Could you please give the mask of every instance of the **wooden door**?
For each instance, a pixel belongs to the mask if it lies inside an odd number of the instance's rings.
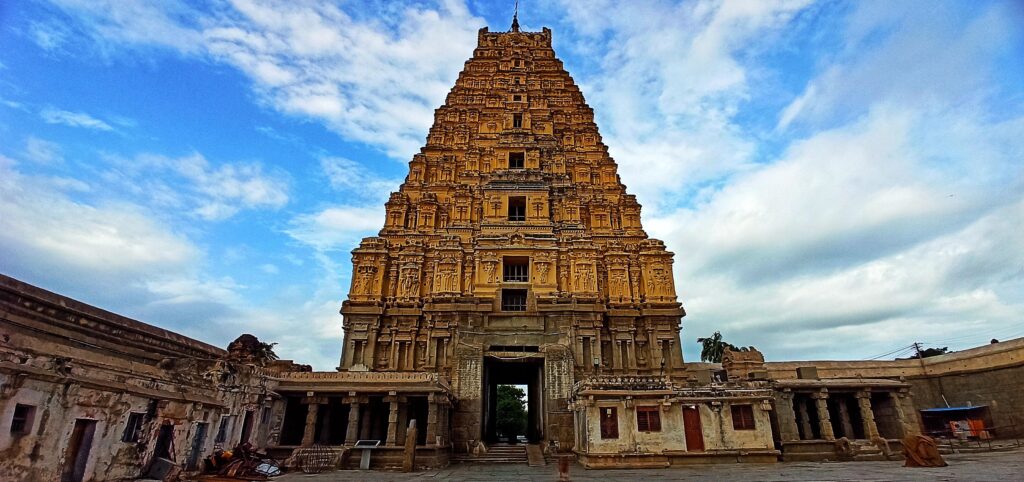
[[[96,421],[87,419],[77,419],[65,453],[65,457],[61,480],[63,482],[82,482],[85,478],[85,472],[89,457],[96,425]]]
[[[704,451],[704,444],[702,428],[699,410],[697,407],[688,407],[684,406],[683,411],[684,427],[687,451]]]

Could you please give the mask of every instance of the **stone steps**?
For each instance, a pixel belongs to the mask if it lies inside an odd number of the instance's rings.
[[[526,445],[520,444],[513,445],[505,444],[494,444],[488,448],[486,453],[478,455],[466,454],[457,454],[451,459],[456,462],[469,463],[510,463],[527,464],[529,460]]]

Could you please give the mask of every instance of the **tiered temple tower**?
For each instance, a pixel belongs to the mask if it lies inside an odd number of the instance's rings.
[[[672,271],[673,256],[661,241],[649,238],[641,227],[639,202],[625,189],[594,121],[594,113],[551,47],[551,31],[521,32],[516,22],[509,32],[493,33],[481,28],[476,49],[435,117],[424,147],[412,158],[406,180],[387,202],[384,226],[377,237],[365,238],[353,253],[352,285],[343,307],[345,336],[340,371],[434,371],[450,379],[457,400],[452,441],[492,440],[496,386],[502,383],[529,385],[530,438],[572,440],[572,417],[565,404],[574,381],[591,374],[671,374],[682,369],[679,333],[683,310],[676,297]]]

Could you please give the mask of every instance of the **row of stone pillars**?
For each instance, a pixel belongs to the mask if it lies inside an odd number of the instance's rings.
[[[777,410],[780,433],[780,438],[783,442],[796,441],[803,439],[814,439],[809,435],[814,433],[811,421],[809,404],[806,399],[795,400],[795,394],[788,388],[783,390],[782,396],[778,400],[780,405]],[[820,438],[831,442],[836,439],[828,407],[829,393],[827,389],[823,388],[808,395],[814,400],[813,407],[817,419]],[[855,393],[859,413],[865,438],[870,440],[880,436],[872,407],[870,390],[860,390]],[[843,431],[847,434],[854,433],[852,422],[846,403],[841,400],[838,406]],[[887,392],[892,399],[897,418],[901,422],[906,419],[898,392]],[[801,433],[808,437],[801,437]]]
[[[440,408],[448,405],[446,397],[431,394],[426,396],[428,404],[426,427],[426,445],[436,445],[439,439],[437,435],[442,435],[440,440],[444,440],[443,431],[439,431],[439,426],[447,427],[448,411]],[[361,430],[360,423],[360,411],[362,404],[369,404],[369,397],[365,395],[359,395],[355,392],[350,392],[343,399],[343,403],[348,404],[349,408],[345,441],[345,445],[354,445],[359,439]],[[315,443],[316,428],[320,406],[328,403],[328,397],[312,394],[302,399],[302,403],[308,406],[303,436],[301,446],[308,447]],[[397,446],[400,404],[408,404],[408,398],[391,391],[383,400],[389,407],[387,435],[384,446]]]

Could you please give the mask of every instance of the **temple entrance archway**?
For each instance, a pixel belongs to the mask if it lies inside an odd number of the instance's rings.
[[[542,397],[543,391],[543,356],[501,356],[488,354],[484,359],[484,370],[482,383],[483,415],[483,440],[493,443],[498,441],[496,424],[498,391],[498,385],[518,385],[526,387],[527,401],[527,417],[526,436],[529,442],[534,443],[543,440],[543,416],[544,410]]]

